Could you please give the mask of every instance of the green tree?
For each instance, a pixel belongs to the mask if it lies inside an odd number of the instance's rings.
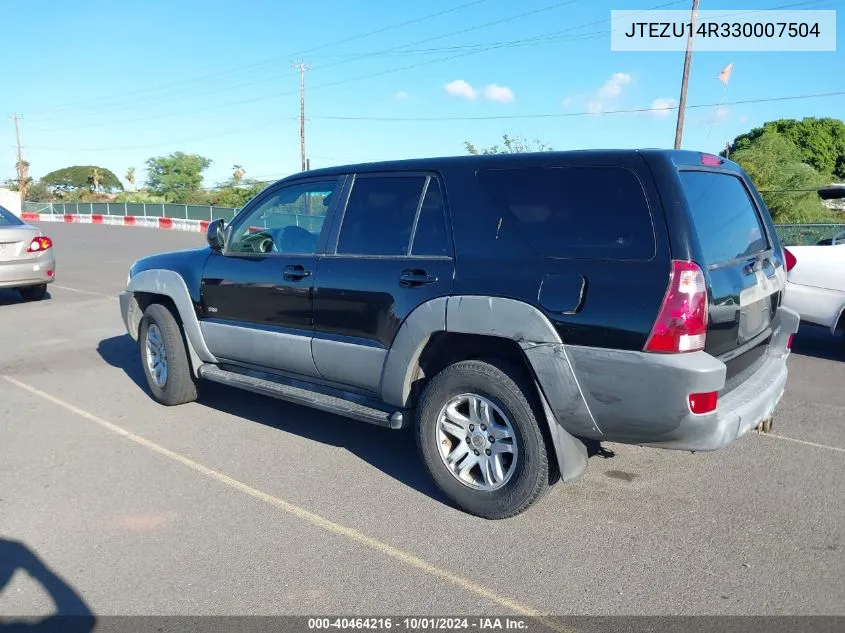
[[[125,178],[130,185],[130,187],[133,191],[135,188],[135,167],[129,167],[126,172]]]
[[[520,137],[513,137],[504,133],[502,142],[503,146],[496,145],[486,148],[478,148],[473,144],[467,141],[464,144],[468,154],[476,155],[483,154],[481,155],[512,153],[523,153],[543,151],[553,151],[553,148],[538,139],[530,140]]]
[[[211,200],[210,204],[214,206],[238,208],[242,207],[265,188],[265,184],[254,181],[244,181],[240,186],[236,187],[230,186],[222,187],[211,194]]]
[[[28,189],[27,200],[34,202],[47,202],[53,199],[48,187],[42,180],[31,183]]]
[[[233,179],[236,184],[242,182],[246,172],[242,165],[235,164],[233,167]]]
[[[731,158],[742,166],[761,193],[776,223],[801,223],[822,222],[830,219],[832,212],[824,207],[815,190],[827,181],[816,169],[803,161],[800,147],[774,130],[767,130],[732,154]]]
[[[148,158],[146,162],[148,172],[147,185],[152,192],[163,195],[169,202],[186,203],[200,190],[202,182],[202,172],[210,166],[213,161],[200,155],[176,152],[166,156]]]
[[[755,128],[750,131],[735,138],[730,146],[731,154],[747,147],[754,141],[760,138],[767,131],[777,132],[797,146],[802,160],[810,165],[825,178],[845,179],[845,122],[838,119],[809,117],[801,120],[791,119],[781,119],[764,123],[762,127]]]
[[[96,170],[98,176],[97,185],[108,191],[123,191],[123,186],[114,173],[104,167],[91,165],[85,166],[72,166],[53,171],[42,177],[41,181],[51,188],[67,191],[80,190],[90,190],[93,185],[93,175]]]

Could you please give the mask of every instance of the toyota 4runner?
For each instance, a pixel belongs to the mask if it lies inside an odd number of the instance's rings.
[[[436,485],[463,510],[492,520],[523,512],[557,481],[573,481],[585,471],[589,446],[604,441],[692,451],[718,450],[754,428],[768,425],[787,381],[787,358],[800,318],[780,304],[785,285],[784,252],[762,198],[738,164],[709,154],[668,150],[608,150],[460,157],[375,163],[302,172],[274,183],[249,202],[227,226],[221,219],[208,225],[207,247],[150,256],[133,263],[119,304],[128,333],[137,341],[150,393],[163,405],[177,405],[197,399],[199,383],[221,383],[392,429],[414,428],[421,458]]]

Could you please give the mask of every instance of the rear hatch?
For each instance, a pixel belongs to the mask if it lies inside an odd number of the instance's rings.
[[[775,236],[765,229],[768,223],[761,214],[768,214],[766,208],[757,205],[750,189],[753,185],[746,181],[739,172],[714,170],[682,169],[679,173],[692,221],[700,246],[700,263],[709,282],[709,322],[704,350],[727,365],[726,385],[723,393],[731,390],[762,361],[772,334],[771,324],[780,302],[783,288],[783,270],[775,254]]]

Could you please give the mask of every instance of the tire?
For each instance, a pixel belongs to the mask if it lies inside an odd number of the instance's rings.
[[[39,285],[26,287],[18,289],[24,301],[41,301],[46,297],[47,291],[47,284],[41,284]]]
[[[139,345],[143,370],[150,390],[155,400],[164,405],[171,406],[192,402],[198,398],[197,383],[191,370],[185,343],[180,325],[169,308],[161,304],[152,303],[145,310],[139,328]],[[154,360],[148,352],[148,343],[160,351],[163,346],[163,372],[159,363],[159,372],[154,371]]]
[[[536,400],[531,381],[520,369],[493,361],[468,360],[453,364],[436,375],[425,387],[417,408],[416,432],[418,449],[429,473],[437,487],[464,511],[486,519],[503,519],[522,513],[546,493],[550,485],[549,461],[545,440],[530,400]],[[439,431],[441,415],[450,403],[461,402],[468,394],[472,394],[467,400],[480,397],[489,404],[481,404],[500,421],[502,413],[509,423],[513,438],[515,460],[510,461],[509,473],[493,486],[482,476],[481,465],[473,466],[467,477],[476,479],[475,483],[468,483],[454,474],[442,455],[449,452],[449,459],[466,451],[466,458],[453,460],[459,470],[471,462],[473,452],[477,455],[476,460],[484,460],[488,450],[501,451],[506,439],[495,443],[495,435],[506,436],[497,430],[503,427],[497,423],[493,444],[476,444],[476,435],[480,435],[478,426],[464,439],[466,447],[448,432]],[[470,411],[459,404],[456,409],[458,414],[466,415]],[[451,430],[460,430],[450,425]],[[497,474],[505,472],[503,467]]]

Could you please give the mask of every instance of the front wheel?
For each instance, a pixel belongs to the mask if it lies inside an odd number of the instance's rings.
[[[451,365],[435,376],[425,388],[418,407],[417,442],[423,460],[433,480],[446,495],[467,512],[487,519],[501,519],[522,513],[549,489],[549,465],[545,442],[533,408],[529,401],[533,386],[518,369],[483,361],[469,360]]]
[[[191,370],[187,351],[180,326],[173,314],[166,306],[154,303],[148,306],[145,311],[139,327],[139,342],[143,368],[149,388],[154,398],[160,403],[171,406],[194,401],[197,397],[197,385]]]

